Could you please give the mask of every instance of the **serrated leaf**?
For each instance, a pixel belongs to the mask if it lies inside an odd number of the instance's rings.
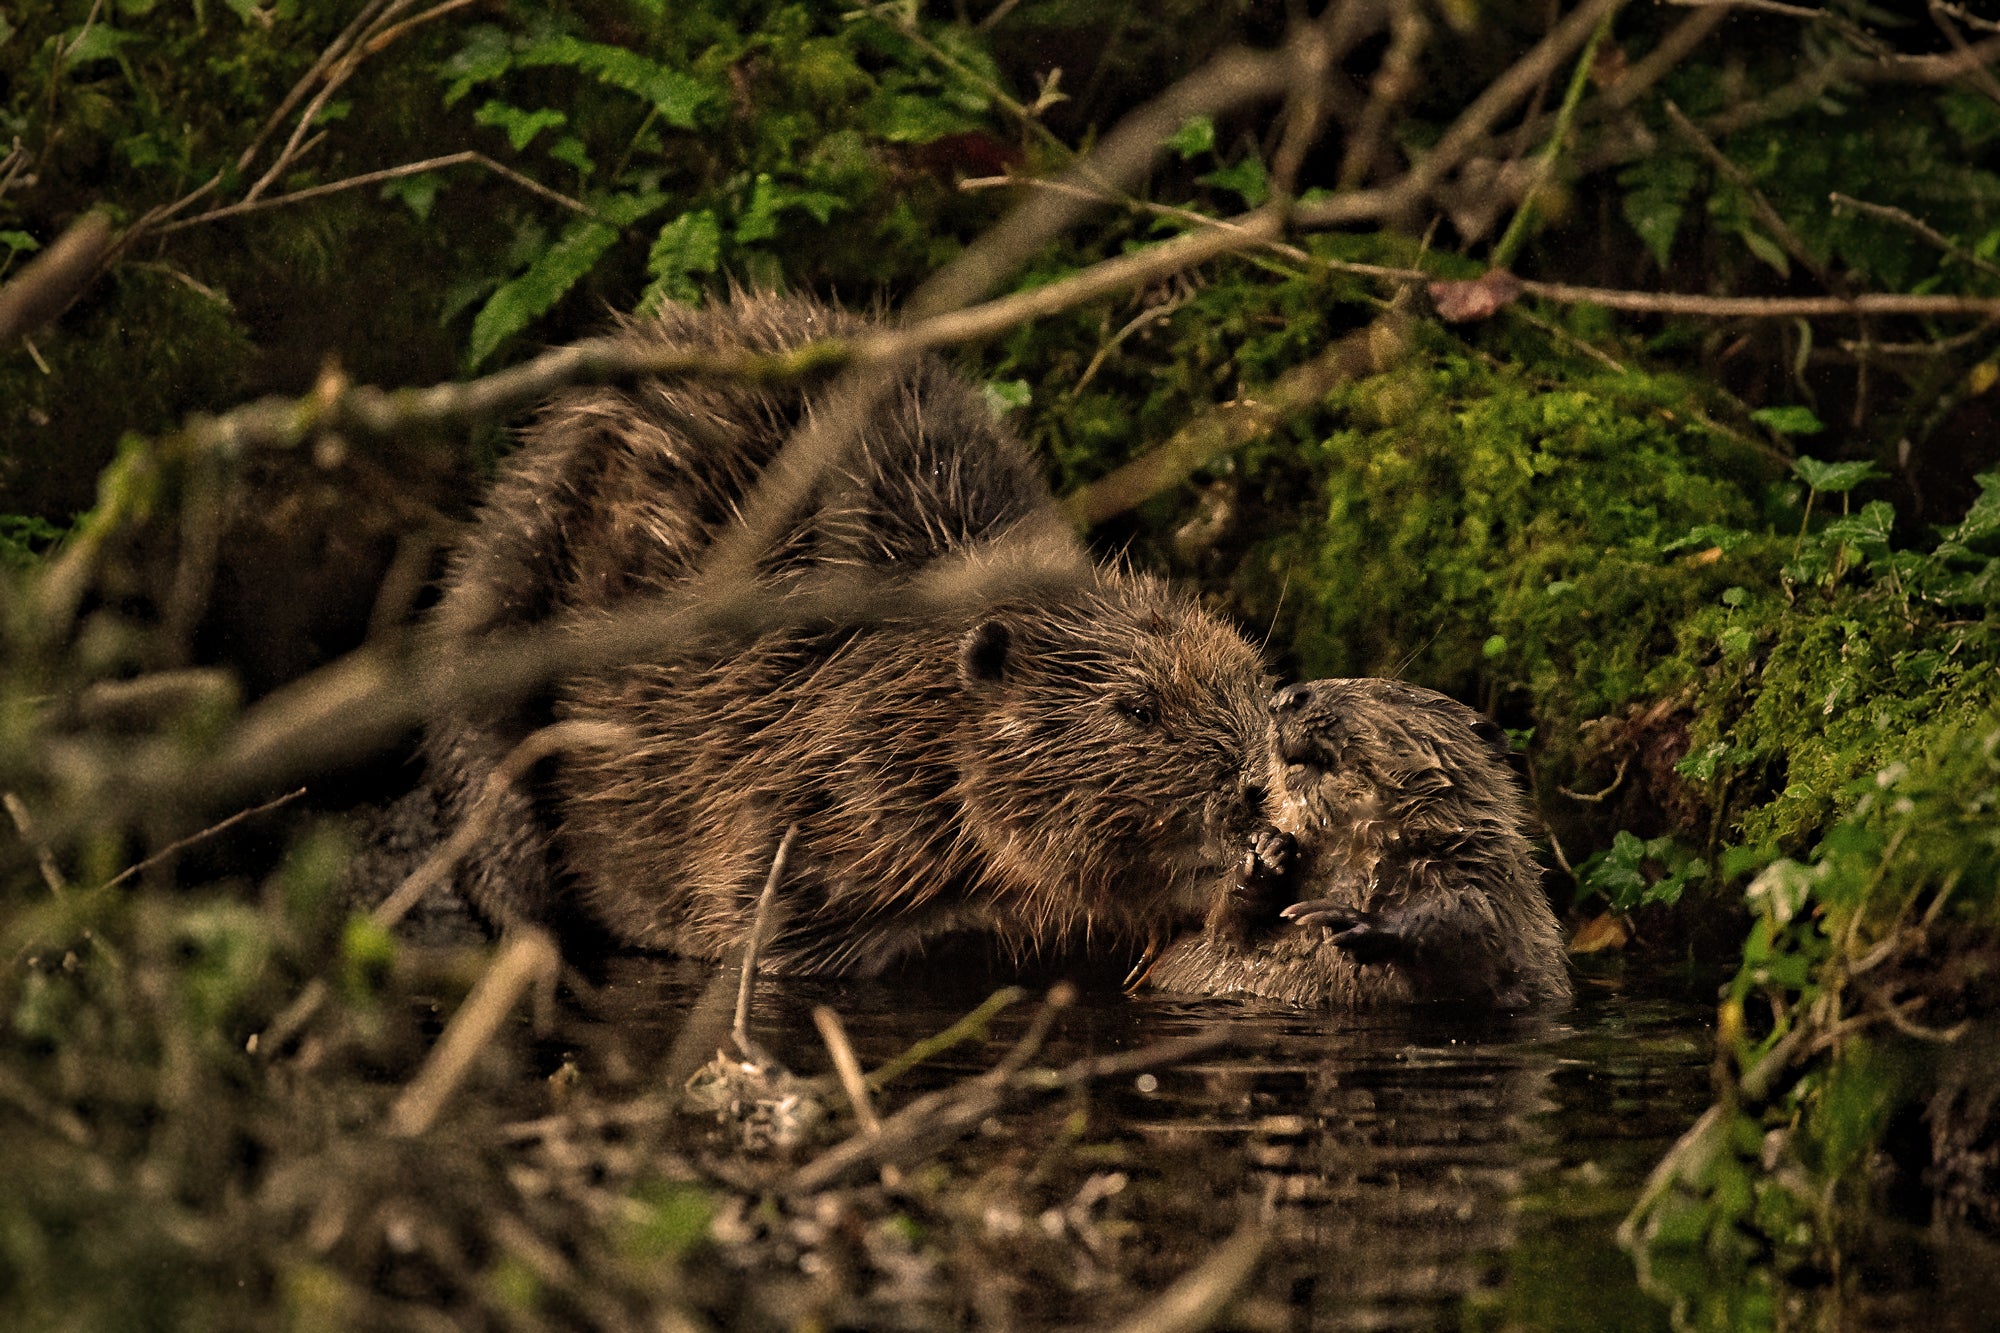
[[[734,232],[734,241],[743,246],[769,239],[777,234],[780,216],[786,209],[802,209],[823,225],[835,209],[846,207],[847,201],[838,195],[779,183],[767,173],[760,173],[753,184],[751,199],[738,219]]]
[[[440,77],[450,80],[443,99],[445,106],[454,105],[476,85],[497,79],[511,67],[513,62],[512,45],[506,33],[492,25],[479,25],[467,31],[463,45],[439,69]]]
[[[1204,114],[1187,119],[1176,132],[1165,141],[1165,146],[1173,151],[1183,160],[1213,150],[1215,139],[1215,131],[1212,119]]]

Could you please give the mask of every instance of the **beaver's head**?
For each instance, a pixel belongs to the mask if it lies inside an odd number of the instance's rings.
[[[959,677],[974,709],[964,729],[958,771],[969,828],[1009,884],[1053,913],[1070,913],[1115,927],[1154,926],[1200,909],[1219,871],[1236,857],[1264,803],[1267,676],[1256,651],[1233,629],[1150,577],[1105,571],[1090,586],[1058,599],[998,607],[967,633],[959,645]]]
[[[1269,701],[1272,784],[1283,799],[1298,807],[1302,825],[1338,819],[1343,811],[1408,815],[1439,803],[1513,789],[1506,761],[1509,745],[1505,732],[1478,712],[1438,692],[1392,680],[1357,678],[1322,680],[1284,687]]]

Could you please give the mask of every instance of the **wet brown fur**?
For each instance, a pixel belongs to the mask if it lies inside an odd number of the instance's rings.
[[[629,748],[574,751],[548,764],[533,790],[512,796],[498,837],[461,885],[488,919],[582,917],[625,943],[707,957],[734,956],[783,827],[801,828],[780,892],[781,930],[764,955],[778,971],[868,974],[946,934],[975,931],[1016,952],[1096,934],[1131,938],[1200,912],[1220,881],[1225,847],[1244,836],[1261,773],[1264,678],[1256,653],[1237,633],[1149,576],[1094,565],[1059,519],[1034,459],[995,422],[978,391],[931,357],[901,375],[841,464],[827,471],[759,571],[767,585],[845,565],[904,572],[936,559],[1026,545],[1067,590],[855,629],[769,633],[736,652],[645,664],[564,682],[537,708],[438,719],[427,753],[449,819],[461,815],[505,751],[536,726],[561,717],[618,722],[637,736]],[[546,409],[506,464],[449,575],[430,633],[469,654],[489,630],[600,611],[687,579],[813,400],[797,388],[651,382],[571,393]],[[742,295],[708,310],[628,323],[626,336],[678,346],[778,350],[857,326],[853,318],[806,301]]]
[[[1301,1005],[1354,1008],[1428,1001],[1456,1001],[1511,1008],[1565,1001],[1571,992],[1558,926],[1545,898],[1526,830],[1531,826],[1518,783],[1504,761],[1504,739],[1483,716],[1441,694],[1392,680],[1321,680],[1279,692],[1272,702],[1270,741],[1272,824],[1282,839],[1266,837],[1234,892],[1219,897],[1205,928],[1174,942],[1148,976],[1155,987],[1190,993],[1246,992]],[[1340,925],[1361,925],[1349,947],[1321,925],[1278,921],[1275,910],[1294,896],[1322,906]],[[1377,961],[1363,936],[1379,927],[1400,942]]]

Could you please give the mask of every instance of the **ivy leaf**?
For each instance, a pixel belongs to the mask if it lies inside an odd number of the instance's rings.
[[[1869,460],[1828,463],[1801,454],[1793,463],[1793,471],[1815,491],[1830,494],[1844,494],[1864,481],[1884,477]]]
[[[692,276],[712,273],[719,267],[722,237],[720,224],[713,210],[700,210],[679,215],[661,228],[649,251],[646,270],[654,279],[640,298],[641,310],[655,310],[664,298],[692,303],[702,295]]]
[[[474,120],[476,124],[502,129],[516,153],[523,150],[541,130],[566,125],[569,118],[562,112],[551,109],[524,110],[497,100],[489,100],[476,110]]]
[[[1183,160],[1213,150],[1215,139],[1214,123],[1209,116],[1199,115],[1190,118],[1170,137],[1165,142],[1165,146],[1173,151]]]
[[[1252,154],[1233,165],[1220,168],[1197,178],[1199,183],[1230,191],[1238,195],[1247,207],[1259,207],[1269,199],[1269,182],[1267,170],[1260,159]]]

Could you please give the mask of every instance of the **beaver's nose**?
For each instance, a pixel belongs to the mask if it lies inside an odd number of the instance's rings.
[[[1311,703],[1313,696],[1312,687],[1308,684],[1296,684],[1280,690],[1271,699],[1269,706],[1272,711],[1280,713],[1296,710]]]

